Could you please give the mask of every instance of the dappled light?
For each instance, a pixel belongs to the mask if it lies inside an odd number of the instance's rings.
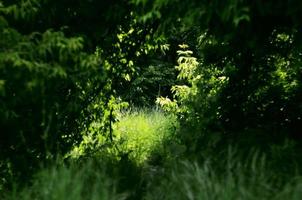
[[[297,200],[302,198],[302,30],[302,0],[256,0],[250,1],[234,0],[220,1],[186,0],[182,1],[168,0],[117,0],[113,1],[95,0],[21,0],[0,0],[0,199],[7,200],[31,199],[60,200],[70,199],[79,200],[133,200],[137,199],[152,200],[161,199],[182,200],[219,200],[250,199]]]

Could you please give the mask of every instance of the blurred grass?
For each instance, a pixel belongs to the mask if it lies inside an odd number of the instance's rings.
[[[122,162],[118,163],[99,160],[95,162],[91,159],[73,162],[68,165],[56,165],[52,167],[41,170],[33,179],[31,185],[22,189],[16,189],[4,198],[8,200],[28,199],[47,200],[63,200],[67,199],[76,200],[112,200],[116,199],[121,200],[125,199],[164,200],[256,200],[300,200],[302,197],[302,178],[297,172],[296,176],[286,179],[277,176],[271,169],[265,155],[256,151],[252,151],[247,157],[243,158],[237,148],[229,147],[223,158],[218,162],[215,160],[213,155],[202,162],[191,161],[187,160],[176,160],[170,163],[169,167],[161,168],[149,168],[147,173],[139,170],[129,171],[129,166]],[[146,185],[142,184],[140,179],[132,179],[136,175],[140,175],[142,179],[149,181]],[[138,183],[133,187],[131,181],[135,181]],[[121,170],[117,174],[115,170]]]
[[[112,179],[106,172],[106,171],[91,161],[86,162],[88,163],[73,163],[70,165],[57,164],[49,168],[46,168],[37,173],[32,180],[31,184],[21,189],[18,185],[15,186],[13,191],[5,195],[4,198],[8,200],[31,200],[35,199],[40,200],[112,200],[119,200],[126,199],[128,193],[118,193],[116,180]]]
[[[170,170],[164,176],[157,179],[148,190],[144,200],[159,200],[163,199],[172,200],[255,200],[298,200],[302,199],[302,176],[297,173],[296,176],[288,177],[288,180],[283,177],[278,177],[271,169],[268,164],[265,155],[257,152],[252,152],[248,157],[244,158],[240,157],[237,153],[233,151],[231,146],[225,158],[218,163],[210,158],[201,163],[189,161],[181,161],[173,164]]]

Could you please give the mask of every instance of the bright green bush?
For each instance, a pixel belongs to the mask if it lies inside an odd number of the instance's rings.
[[[118,122],[114,126],[115,135],[117,141],[120,142],[119,149],[123,152],[129,152],[130,157],[140,163],[148,159],[152,152],[159,151],[158,153],[165,154],[163,143],[173,137],[177,128],[177,122],[175,116],[166,114],[161,111],[151,110],[152,111],[144,110],[139,110],[135,111],[129,111],[125,113],[121,113],[121,117]]]
[[[110,142],[101,132],[95,133],[101,126],[97,123],[92,123],[88,130],[91,130],[84,137],[83,142],[72,150],[70,154],[71,157],[77,157],[86,156],[90,154],[99,154],[105,152],[119,159],[126,156],[128,158],[138,164],[142,164],[143,162],[148,160],[153,153],[160,154],[163,156],[169,151],[165,148],[164,143],[168,141],[174,137],[178,126],[176,116],[162,112],[162,111],[142,109],[131,109],[126,111],[121,111],[116,117],[116,122],[112,124],[113,134],[113,141]]]

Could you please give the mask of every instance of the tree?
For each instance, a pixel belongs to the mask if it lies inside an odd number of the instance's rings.
[[[68,151],[73,144],[79,142],[85,121],[90,119],[86,116],[89,106],[99,94],[105,84],[105,74],[100,65],[100,59],[97,54],[87,53],[84,49],[85,44],[83,38],[78,36],[68,37],[61,31],[54,31],[52,26],[45,30],[34,30],[29,23],[25,23],[28,18],[36,14],[37,8],[33,0],[5,6],[5,1],[1,4],[0,15],[0,86],[1,101],[0,110],[0,125],[1,129],[0,140],[0,168],[8,176],[26,178],[41,162],[51,159],[57,154],[63,154]],[[21,22],[30,27],[28,33],[21,26],[15,25]],[[8,177],[3,180],[8,181]]]
[[[144,73],[151,62],[148,54],[158,55],[164,48],[160,39],[155,39],[150,36],[153,30],[153,24],[143,25],[135,20],[134,6],[128,2],[121,0],[113,2],[92,0],[87,2],[83,0],[71,1],[65,0],[61,1],[39,0],[12,1],[1,0],[0,5],[0,123],[1,130],[0,139],[0,167],[6,176],[4,180],[8,182],[8,176],[26,178],[42,163],[52,159],[59,154],[64,154],[70,150],[71,146],[80,143],[82,137],[89,128],[92,122],[100,122],[101,128],[94,130],[99,134],[103,134],[109,138],[113,138],[110,128],[115,109],[125,105],[124,100],[130,101],[133,96],[137,96],[137,88],[143,88],[154,97],[158,91],[158,87],[148,89],[152,83],[143,83],[147,88],[142,86],[140,80],[144,79],[139,75]],[[145,99],[150,94],[144,94]],[[152,70],[151,75],[156,74]],[[137,103],[142,100],[138,99]]]
[[[194,94],[184,99],[191,99],[182,103],[187,107],[192,119],[187,125],[193,125],[199,129],[204,129],[222,132],[235,132],[253,128],[259,128],[277,132],[281,130],[298,135],[301,128],[301,97],[300,93],[301,87],[301,56],[297,53],[301,51],[301,20],[301,1],[244,1],[240,0],[216,1],[192,1],[188,2],[174,0],[149,2],[138,0],[132,0],[134,4],[143,6],[144,10],[141,14],[140,20],[161,20],[157,30],[167,35],[182,34],[193,32],[197,35],[194,43],[192,38],[184,39],[183,43],[189,43],[199,62],[198,66],[191,75],[195,80],[193,85],[187,85],[196,90]],[[226,82],[215,94],[213,98],[209,99],[201,97],[211,95],[211,91],[205,88],[215,88],[220,85],[213,85],[213,81],[223,77]]]

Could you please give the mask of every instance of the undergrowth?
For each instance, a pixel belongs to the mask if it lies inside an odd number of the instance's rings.
[[[287,199],[298,200],[302,199],[302,176],[292,160],[298,160],[296,144],[287,139],[283,143],[267,145],[266,150],[254,148],[244,150],[243,146],[228,143],[222,139],[208,139],[203,142],[198,142],[200,149],[192,155],[190,151],[176,139],[175,135],[178,129],[176,117],[157,110],[139,110],[133,109],[119,113],[118,120],[112,125],[115,137],[113,145],[104,146],[106,142],[101,134],[97,137],[99,148],[92,154],[85,155],[84,148],[91,144],[87,138],[66,157],[64,162],[60,161],[52,166],[41,169],[33,178],[27,186],[23,187],[16,185],[10,193],[0,196],[7,200],[28,199],[63,200],[67,199],[78,200],[136,199],[153,200],[169,199],[174,200],[221,200],[258,199],[263,200],[267,199],[280,200]],[[287,163],[281,162],[287,158]]]
[[[119,159],[126,157],[138,165],[141,165],[150,158],[151,154],[155,152],[162,155],[165,155],[165,149],[163,144],[169,141],[175,140],[175,132],[178,125],[176,117],[175,115],[167,114],[161,111],[153,109],[130,109],[128,110],[120,111],[115,122],[112,126],[114,136],[113,141],[108,142],[108,139],[102,133],[98,131],[98,124],[92,123],[87,133],[85,133],[83,141],[80,145],[75,147],[68,156],[74,158],[78,158],[87,156],[102,154],[100,155],[106,154]]]
[[[115,123],[113,128],[116,139],[119,144],[118,148],[122,152],[129,153],[129,158],[140,164],[149,159],[152,153],[156,151],[160,154],[165,154],[163,143],[169,140],[171,141],[174,135],[178,125],[177,121],[175,116],[166,114],[164,112],[153,110],[138,110],[134,110],[126,111],[120,114],[120,118],[117,123]]]
[[[285,179],[276,175],[275,171],[270,167],[270,162],[264,153],[260,153],[252,150],[248,156],[243,157],[236,148],[229,146],[228,151],[224,153],[224,157],[218,163],[214,155],[208,155],[209,157],[201,162],[191,161],[179,161],[173,164],[163,177],[158,178],[153,184],[148,191],[145,198],[147,200],[158,200],[162,199],[175,200],[182,200],[186,199],[193,200],[231,200],[242,199],[246,200],[263,199],[282,200],[286,199],[297,200],[302,198],[302,177],[298,172],[293,176],[289,176]]]
[[[24,188],[21,188],[16,185],[12,192],[5,196],[7,200],[30,200],[34,199],[41,200],[65,200],[69,199],[76,200],[119,200],[126,199],[128,193],[117,193],[117,181],[115,180],[107,174],[105,168],[101,168],[92,162],[83,163],[85,164],[75,163],[68,165],[57,164],[51,167],[43,169],[35,175],[30,185]]]

